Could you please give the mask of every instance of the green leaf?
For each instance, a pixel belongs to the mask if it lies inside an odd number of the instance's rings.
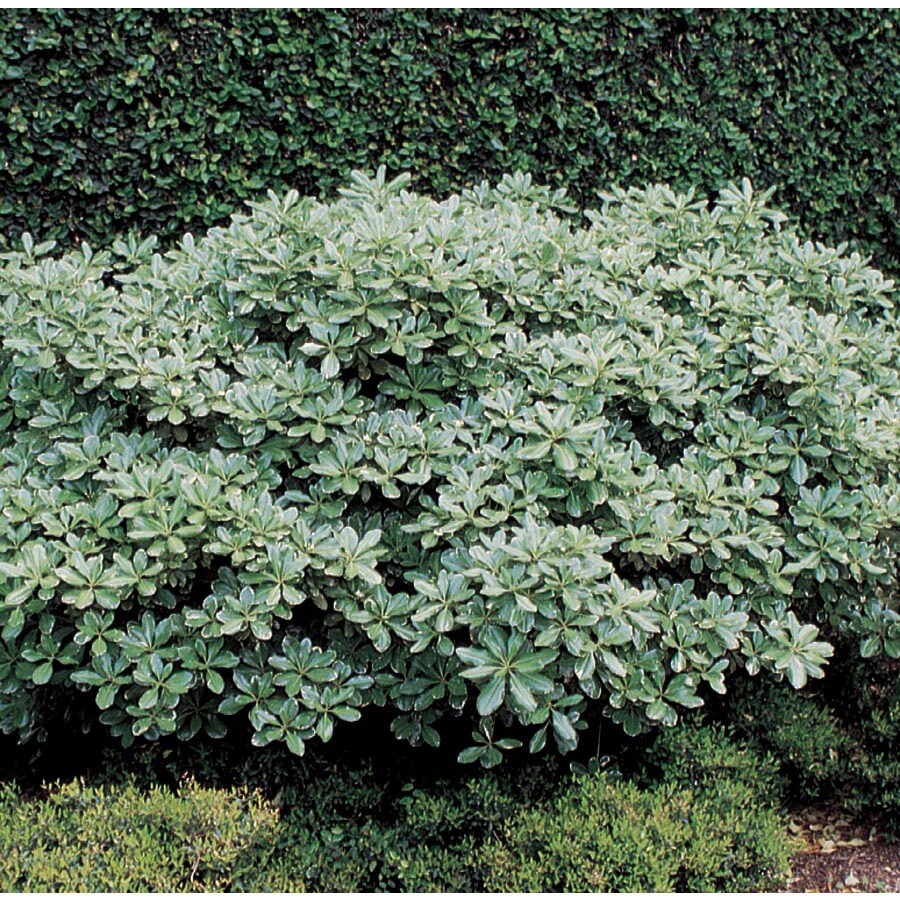
[[[53,666],[52,662],[48,661],[39,665],[32,671],[31,679],[35,685],[46,685],[50,680],[53,673]]]
[[[478,694],[477,705],[478,713],[482,716],[489,716],[497,710],[502,705],[506,690],[506,683],[504,678],[500,677],[494,677],[483,686]]]
[[[457,762],[461,764],[469,764],[480,760],[484,754],[486,749],[484,745],[474,746],[466,748],[460,752],[457,758]]]

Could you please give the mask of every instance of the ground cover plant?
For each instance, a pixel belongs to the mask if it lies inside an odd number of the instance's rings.
[[[820,674],[833,649],[819,631],[845,634],[863,656],[900,656],[900,620],[894,608],[898,516],[898,327],[889,283],[860,256],[804,242],[747,181],[711,201],[661,187],[613,192],[582,218],[564,197],[519,174],[437,202],[380,173],[355,176],[334,203],[274,195],[231,224],[158,255],[149,239],[55,256],[28,237],[0,269],[0,511],[0,728],[25,739],[84,691],[101,723],[123,739],[224,734],[230,717],[249,719],[257,746],[282,741],[296,754],[373,707],[391,708],[397,737],[435,745],[444,731],[473,733],[459,759],[492,767],[515,747],[573,749],[588,710],[602,711],[633,734],[655,723],[672,725],[739,668],[800,687]]]
[[[567,187],[582,205],[592,206],[610,183],[639,184],[658,181],[711,193],[746,174],[756,183],[780,185],[780,198],[810,234],[835,242],[854,238],[896,272],[900,258],[897,221],[900,71],[897,10],[57,10],[8,10],[0,20],[0,242],[26,231],[67,242],[105,246],[129,229],[170,237],[220,223],[242,203],[269,188],[332,193],[354,170],[386,163],[392,171],[409,170],[419,191],[439,195],[516,170],[532,171],[542,182]]]

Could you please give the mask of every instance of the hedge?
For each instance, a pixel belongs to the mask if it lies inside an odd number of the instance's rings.
[[[542,183],[566,186],[581,205],[595,205],[597,189],[658,180],[711,193],[745,174],[758,185],[778,185],[778,201],[801,217],[805,232],[832,242],[855,238],[887,268],[898,266],[898,99],[900,95],[899,12],[882,10],[728,11],[166,10],[55,10],[11,10],[0,20],[0,232],[13,239],[24,229],[42,238],[105,244],[131,228],[163,236],[218,223],[248,197],[293,186],[304,195],[333,190],[355,167],[410,171],[415,188],[438,194],[512,170],[530,171]]]
[[[107,785],[54,785],[43,796],[27,798],[10,785],[0,785],[0,891],[428,892],[493,890],[668,891],[760,890],[784,885],[794,844],[773,808],[735,780],[724,779],[714,788],[684,788],[664,783],[644,788],[606,774],[565,778],[553,788],[539,769],[522,773],[540,784],[538,792],[507,776],[389,787],[363,767],[341,767],[299,780],[271,800],[245,788],[202,787],[189,780],[176,790],[156,785],[146,790],[131,782]]]

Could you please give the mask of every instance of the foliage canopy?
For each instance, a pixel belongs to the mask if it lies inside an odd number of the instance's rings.
[[[442,719],[470,715],[475,739],[460,759],[494,765],[525,736],[536,753],[551,739],[563,752],[575,746],[590,703],[635,733],[653,723],[672,724],[738,666],[803,685],[832,654],[819,628],[858,636],[863,655],[900,655],[900,619],[896,611],[900,336],[889,283],[859,256],[801,241],[749,182],[725,189],[714,203],[659,186],[604,195],[602,208],[578,219],[564,196],[517,174],[439,202],[407,191],[407,175],[388,182],[382,169],[374,179],[357,173],[335,203],[273,195],[230,225],[159,255],[149,239],[51,257],[52,246],[27,239],[0,269],[0,638],[0,728],[26,737],[38,732],[49,709],[75,687],[94,696],[100,720],[123,738],[223,734],[229,716],[249,716],[258,746],[282,740],[296,753],[372,705],[395,709],[394,732],[411,742],[437,744]]]

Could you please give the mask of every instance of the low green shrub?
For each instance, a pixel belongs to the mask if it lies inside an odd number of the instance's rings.
[[[437,744],[443,727],[473,738],[459,759],[492,767],[512,748],[573,750],[589,709],[605,713],[631,733],[674,722],[740,668],[801,687],[821,674],[832,649],[818,629],[852,636],[864,654],[900,656],[900,617],[896,610],[900,437],[900,330],[889,283],[859,257],[801,241],[747,181],[711,203],[661,187],[614,192],[581,223],[561,195],[514,175],[439,202],[407,192],[407,177],[387,183],[382,170],[375,179],[358,174],[336,203],[274,196],[231,224],[159,256],[148,242],[54,257],[28,239],[0,271],[0,729],[27,739],[83,692],[86,723],[97,718],[122,739],[222,735],[231,716],[249,721],[257,747],[283,741],[296,754],[373,707],[392,709],[394,734],[413,743]]]
[[[725,779],[704,789],[679,789],[667,785],[646,789],[602,775],[560,780],[554,774],[534,767],[512,774],[389,787],[363,767],[305,780],[269,801],[244,789],[207,788],[188,783],[176,791],[157,787],[142,791],[133,784],[88,787],[79,782],[51,788],[45,796],[25,798],[9,786],[0,789],[0,891],[281,891],[298,892],[582,890],[758,890],[783,880],[792,843],[773,810],[738,783]]]
[[[900,663],[893,659],[856,659],[848,654],[837,677],[833,679],[836,689],[831,701],[850,736],[849,743],[852,748],[845,761],[845,790],[849,809],[870,814],[874,811],[882,814],[883,830],[895,838],[900,838]],[[840,685],[848,686],[843,692]]]
[[[694,790],[664,785],[644,791],[631,784],[596,777],[579,779],[548,809],[520,810],[498,829],[500,835],[487,841],[477,853],[485,868],[485,888],[490,891],[710,892],[728,890],[768,890],[783,884],[788,874],[791,843],[777,814],[761,806],[752,789],[724,778],[703,789]]]
[[[490,775],[458,781],[436,782],[427,788],[406,784],[395,800],[398,841],[391,855],[391,868],[404,891],[484,891],[491,865],[482,855],[483,844],[523,808],[546,809],[570,779],[560,766],[520,766],[496,776]]]
[[[896,660],[853,659],[852,654],[842,653],[836,670],[818,690],[791,691],[782,685],[738,681],[726,715],[739,739],[776,763],[786,788],[781,792],[803,802],[837,798],[849,810],[880,817],[881,830],[897,836],[900,819],[900,690]]]
[[[783,685],[765,685],[755,680],[736,687],[729,715],[743,739],[764,749],[774,757],[796,797],[808,800],[822,799],[835,791],[847,769],[847,763],[853,744],[838,718],[818,692],[785,690]]]
[[[735,729],[716,722],[707,723],[697,718],[687,718],[674,728],[660,730],[652,744],[640,757],[645,781],[652,783],[660,782],[680,788],[710,790],[723,781],[742,786],[761,802],[775,802],[784,795],[788,782],[780,770],[780,760],[772,753],[760,749],[756,743],[741,737]]]
[[[144,793],[131,785],[96,788],[77,782],[52,788],[45,799],[24,799],[10,785],[0,786],[0,890],[8,892],[100,892],[113,891],[144,892],[221,891],[240,886],[256,869],[275,836],[278,823],[277,810],[247,791],[206,789],[188,783],[177,793],[158,787]]]

